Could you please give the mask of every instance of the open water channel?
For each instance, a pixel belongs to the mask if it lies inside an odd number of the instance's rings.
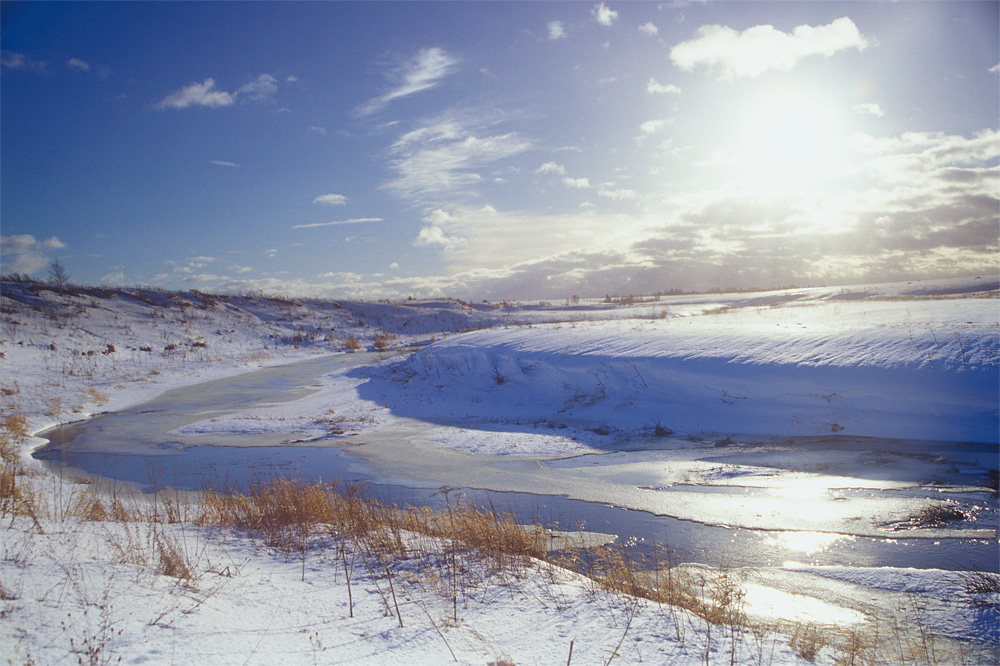
[[[586,466],[579,459],[496,461],[490,456],[454,456],[436,449],[426,455],[420,455],[421,422],[408,421],[405,431],[390,428],[365,432],[365,443],[337,440],[284,443],[254,434],[178,436],[171,430],[219,416],[299,399],[315,391],[316,382],[323,375],[374,360],[371,354],[325,356],[168,391],[144,404],[42,433],[51,443],[34,454],[61,473],[72,470],[99,477],[111,483],[135,485],[147,492],[169,487],[181,490],[246,489],[253,483],[278,478],[365,484],[374,498],[395,503],[436,507],[461,499],[555,529],[609,533],[640,554],[660,544],[669,550],[672,560],[722,566],[780,566],[785,564],[907,567],[998,571],[996,495],[985,490],[921,486],[893,491],[924,499],[928,493],[951,492],[972,502],[976,530],[940,532],[937,538],[909,538],[904,530],[874,536],[787,527],[778,517],[770,526],[749,529],[711,520],[677,519],[666,510],[634,500],[635,486],[603,484],[601,492],[580,488],[580,476],[565,476],[584,467],[599,466],[604,456],[586,456]],[[696,489],[714,501],[755,500],[763,489],[715,486]],[[995,445],[964,444],[965,458],[996,460]],[[830,502],[871,494],[875,498],[886,496],[867,489],[843,489]],[[625,442],[617,455],[643,453],[644,442]],[[666,488],[665,492],[685,492],[684,488]],[[967,471],[951,465],[955,474]]]

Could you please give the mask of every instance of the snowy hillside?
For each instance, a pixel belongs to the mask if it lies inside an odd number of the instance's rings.
[[[389,401],[399,414],[457,421],[539,421],[582,420],[626,433],[652,432],[658,427],[678,434],[847,435],[985,442],[997,442],[1000,359],[1000,308],[995,283],[951,281],[933,284],[883,286],[854,291],[819,289],[725,298],[706,303],[685,296],[664,304],[657,319],[611,319],[475,331],[447,338],[384,369],[361,392],[372,399]]]
[[[0,349],[4,388],[18,396],[19,407],[27,412],[37,428],[82,418],[93,412],[117,409],[152,396],[168,388],[201,379],[232,374],[313,354],[369,349],[382,352],[435,336],[490,325],[502,315],[500,306],[473,306],[450,300],[411,302],[397,304],[303,300],[257,295],[234,296],[141,289],[66,286],[65,290],[40,282],[3,281],[2,290]],[[510,308],[503,308],[503,316],[510,319]]]

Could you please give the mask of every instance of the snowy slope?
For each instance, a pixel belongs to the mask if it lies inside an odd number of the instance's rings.
[[[141,402],[169,388],[318,354],[357,349],[390,350],[432,337],[489,325],[501,315],[511,320],[511,307],[474,306],[451,300],[391,304],[291,299],[258,295],[212,295],[199,292],[166,292],[158,290],[67,286],[63,291],[45,283],[5,281],[0,284],[0,375],[5,394],[16,397],[17,408],[27,413],[36,429]]]
[[[962,286],[947,282],[939,288],[947,294],[931,297],[932,285],[922,286],[918,297],[910,284],[858,293],[816,290],[711,304],[677,303],[657,319],[616,319],[474,331],[442,340],[376,373],[363,395],[389,401],[399,414],[457,420],[585,420],[625,432],[651,432],[657,424],[678,434],[852,435],[985,442],[997,442],[1000,315],[995,290],[954,294]]]

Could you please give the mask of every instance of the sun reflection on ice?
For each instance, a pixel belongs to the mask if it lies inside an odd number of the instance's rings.
[[[743,587],[744,596],[743,600],[745,612],[750,615],[782,620],[836,625],[840,626],[861,623],[867,618],[863,613],[829,603],[813,597],[781,591],[767,586],[754,583],[746,583]]]
[[[826,551],[834,544],[841,541],[855,541],[856,537],[852,535],[824,532],[798,531],[773,533],[765,541],[768,545],[801,553],[805,555],[811,555]],[[785,566],[801,566],[801,564],[794,562],[787,562]]]
[[[830,491],[830,487],[822,483],[817,479],[800,479],[792,481],[781,487],[768,488],[769,493],[777,497],[788,499],[812,499],[819,498]]]

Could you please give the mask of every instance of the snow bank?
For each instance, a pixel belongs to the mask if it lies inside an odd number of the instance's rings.
[[[827,291],[761,305],[759,298],[746,301],[754,305],[720,305],[698,311],[695,307],[654,320],[609,320],[474,331],[440,341],[377,373],[361,395],[389,402],[397,413],[447,420],[486,421],[583,420],[628,433],[652,432],[656,426],[681,434],[821,435],[830,434],[983,442],[997,442],[1000,329],[995,291],[978,298],[885,296],[847,300]]]

